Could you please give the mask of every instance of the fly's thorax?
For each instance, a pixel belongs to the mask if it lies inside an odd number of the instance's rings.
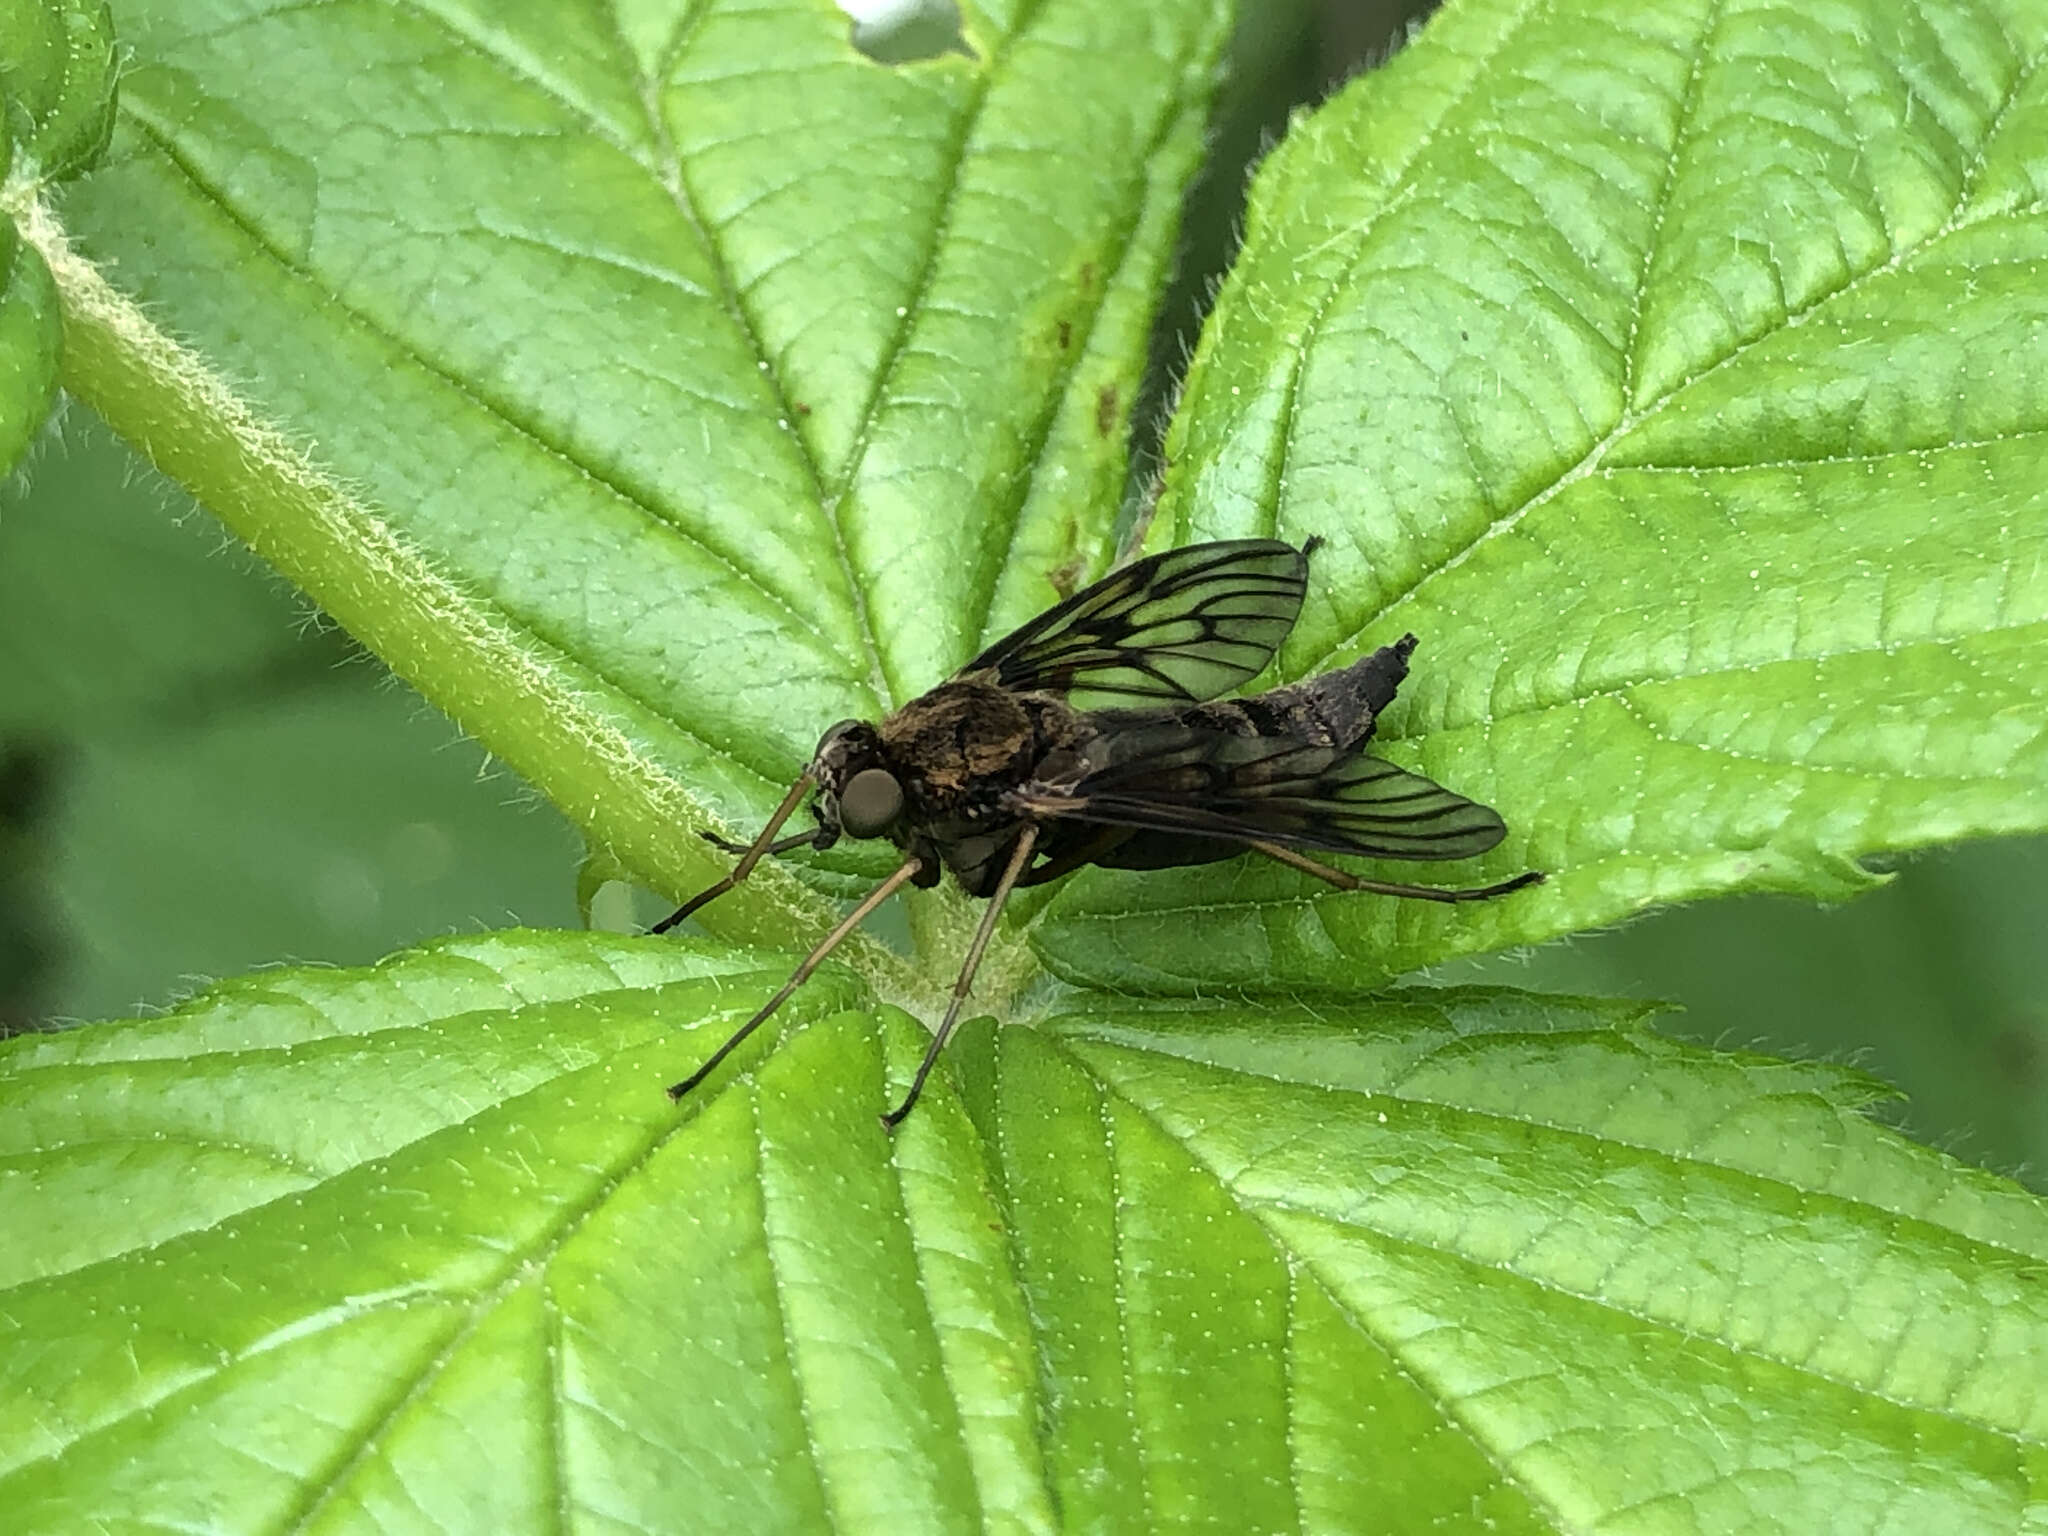
[[[881,747],[905,785],[914,813],[924,820],[979,819],[1008,790],[1028,777],[1039,754],[1039,711],[1030,706],[1038,702],[977,679],[946,683],[908,704],[884,721],[880,729]]]

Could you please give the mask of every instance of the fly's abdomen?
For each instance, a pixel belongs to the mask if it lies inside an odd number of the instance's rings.
[[[1208,704],[1185,714],[1184,720],[1237,735],[1285,738],[1318,745],[1345,748],[1360,745],[1371,736],[1375,718],[1389,706],[1408,670],[1408,658],[1418,643],[1412,634],[1393,645],[1381,648],[1345,668],[1239,700]]]

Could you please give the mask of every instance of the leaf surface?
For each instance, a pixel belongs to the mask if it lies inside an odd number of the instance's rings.
[[[861,994],[829,974],[795,1003],[781,1043],[674,1109],[659,1088],[775,981],[767,957],[717,946],[519,932],[438,944],[362,972],[276,972],[229,985],[167,1017],[0,1044],[0,1201],[11,1233],[0,1292],[0,1350],[0,1496],[22,1532],[202,1520],[217,1528],[681,1529],[1350,1529],[1366,1513],[1543,1532],[1658,1516],[1696,1527],[2018,1529],[2048,1501],[2046,1217],[2021,1190],[1897,1139],[1859,1114],[1880,1087],[1846,1069],[1712,1055],[1646,1034],[1638,1009],[1479,989],[1412,992],[1336,1010],[1164,1012],[1093,1005],[1035,1028],[968,1031],[961,1094],[945,1080],[893,1140],[876,1121],[915,1065],[922,1034],[900,1015],[840,1012]],[[135,1197],[119,1208],[90,1194],[112,1176]]]
[[[929,1099],[893,1141],[878,1129],[926,1041],[876,997],[914,996],[959,950],[857,951],[678,1112],[660,1094],[786,974],[789,957],[736,947],[517,934],[436,947],[372,972],[257,976],[172,1016],[0,1047],[0,1215],[26,1234],[1,1302],[0,1408],[0,1503],[32,1530],[134,1520],[256,1528],[1255,1529],[1357,1525],[2024,1528],[2043,1519],[2048,1233],[2039,1201],[1871,1126],[1867,1078],[1691,1050],[1644,1033],[1637,1009],[1478,991],[1358,996],[1387,972],[1738,884],[1841,893],[1865,851],[2043,822],[2038,334],[2031,272],[2041,8],[1648,4],[1630,11],[1467,0],[1391,66],[1299,125],[1261,176],[1243,254],[1187,386],[1154,542],[1273,530],[1330,539],[1283,673],[1307,673],[1414,626],[1425,643],[1386,750],[1505,812],[1514,835],[1480,870],[1550,869],[1548,889],[1456,915],[1312,893],[1247,864],[1056,888],[1030,931],[1047,964],[1106,986],[1032,1026],[967,1030]],[[889,71],[849,50],[842,15],[798,0],[626,9],[212,5],[140,5],[115,160],[62,203],[78,251],[40,225],[76,334],[65,375],[324,605],[551,795],[611,863],[674,889],[720,869],[693,832],[759,817],[830,720],[910,695],[1105,561],[1146,335],[1230,15],[1221,0],[970,8],[965,54]],[[815,934],[853,857],[823,875],[764,876],[708,911],[733,936]],[[1122,991],[1289,987],[1311,998],[1145,1008]],[[999,951],[983,996],[1039,998]]]
[[[715,866],[690,825],[748,826],[772,806],[829,723],[907,697],[1055,595],[1052,576],[1100,564],[1125,474],[1125,425],[1230,14],[1222,0],[1130,7],[1064,0],[977,9],[963,54],[892,70],[853,50],[845,16],[820,0],[565,13],[558,7],[256,8],[161,0],[123,18],[134,51],[113,160],[63,210],[82,245],[208,361],[150,353],[116,294],[78,367],[78,387],[381,654],[536,783],[642,879],[680,888]],[[710,917],[748,931],[824,910],[786,878],[769,875]],[[290,437],[260,449],[208,439],[224,382]]]
[[[104,0],[0,0],[0,212],[9,216],[0,220],[0,474],[11,472],[49,412],[56,391],[62,328],[56,287],[41,255],[16,227],[14,215],[45,186],[84,171],[100,153],[112,128],[115,80],[111,22]]]
[[[1458,952],[1531,942],[1736,886],[1838,898],[1868,885],[1862,854],[2042,826],[2048,816],[2048,172],[2042,161],[2048,11],[2033,3],[1799,5],[1681,0],[1642,6],[1478,0],[1450,7],[1411,48],[1296,127],[1255,183],[1245,248],[1220,297],[1174,423],[1157,542],[1274,533],[1329,538],[1281,673],[1311,674],[1414,631],[1415,669],[1381,732],[1388,755],[1502,811],[1511,837],[1461,884],[1542,868],[1547,886],[1483,908],[1361,901],[1284,872],[1219,865],[1187,876],[1091,875],[1055,895],[1033,941],[1060,975],[1130,989],[1358,985]]]

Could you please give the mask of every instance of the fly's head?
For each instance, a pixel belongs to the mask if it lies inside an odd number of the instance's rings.
[[[847,720],[830,727],[821,739],[810,771],[818,786],[817,814],[827,829],[858,839],[889,836],[901,821],[905,804],[903,787],[887,760],[878,729],[867,721]]]

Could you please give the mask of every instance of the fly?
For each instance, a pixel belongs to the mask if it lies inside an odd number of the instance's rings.
[[[764,857],[833,846],[840,837],[889,839],[904,861],[823,938],[776,993],[669,1096],[679,1101],[761,1025],[866,917],[905,884],[930,889],[948,869],[966,894],[988,900],[943,1017],[903,1102],[882,1118],[892,1128],[911,1111],[955,1026],[1004,903],[1014,889],[1048,883],[1084,866],[1150,870],[1210,863],[1254,851],[1343,889],[1450,903],[1498,897],[1543,880],[1537,870],[1489,886],[1447,889],[1363,879],[1309,856],[1318,853],[1415,860],[1467,859],[1495,847],[1507,830],[1498,813],[1365,752],[1377,719],[1393,700],[1417,641],[1411,633],[1339,670],[1238,700],[1217,700],[1261,672],[1294,625],[1304,596],[1312,539],[1300,548],[1275,540],[1231,540],[1191,546],[1138,560],[1067,598],[984,651],[949,679],[878,723],[847,719],[826,730],[812,759],[751,845],[712,840],[740,857],[732,872],[654,927],[662,933],[746,879]],[[815,830],[776,837],[812,790]]]

